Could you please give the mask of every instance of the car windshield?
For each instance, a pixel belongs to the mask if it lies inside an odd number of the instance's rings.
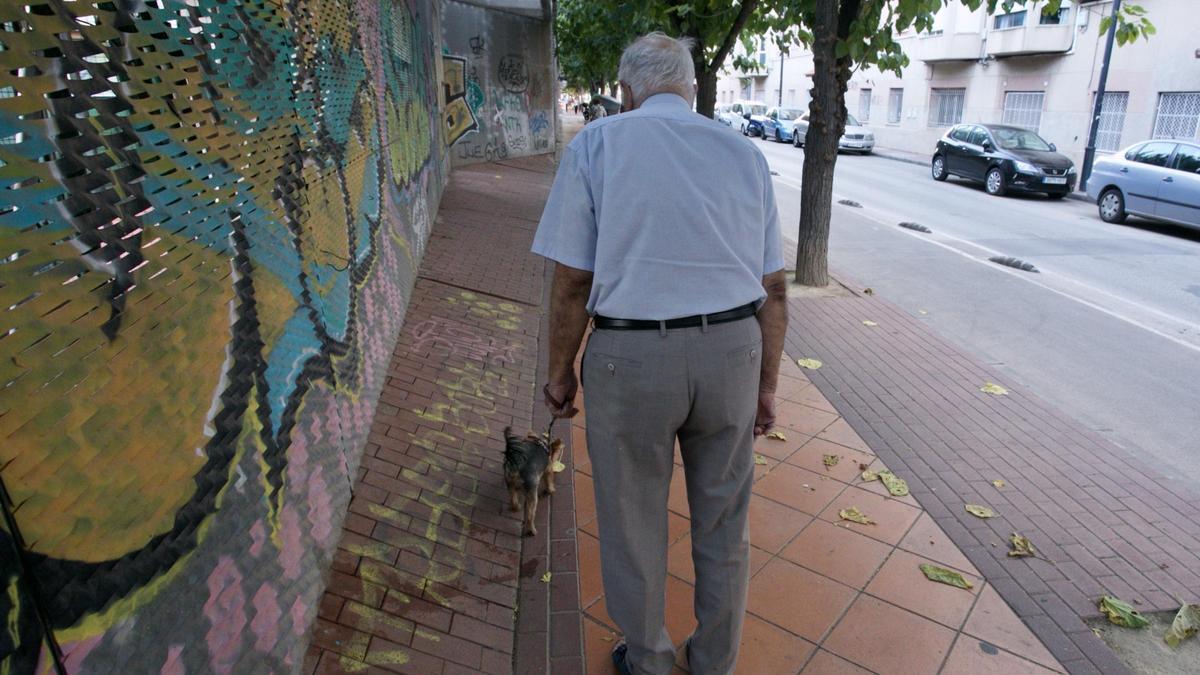
[[[846,126],[861,126],[857,119],[851,114],[847,113],[846,120]]]
[[[766,110],[766,105],[749,105],[745,107],[746,111],[754,115],[761,115],[765,114]]]
[[[795,109],[780,109],[778,113],[778,118],[781,120],[791,120],[798,119],[803,114],[802,111]]]
[[[1041,137],[1034,133],[1023,129],[999,128],[991,128],[991,132],[1000,147],[1009,150],[1021,150],[1050,151],[1050,147]]]

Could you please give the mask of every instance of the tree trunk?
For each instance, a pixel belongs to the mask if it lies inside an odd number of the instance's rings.
[[[697,80],[696,105],[696,112],[712,119],[714,114],[717,91],[717,70],[707,71],[696,70]]]
[[[845,126],[845,93],[852,63],[848,57],[836,58],[836,45],[848,34],[850,21],[858,14],[860,0],[844,0],[840,9],[838,0],[817,0],[813,13],[807,18],[815,39],[812,48],[814,64],[813,83],[809,125],[805,138],[805,154],[802,177],[801,206],[796,263],[796,283],[819,287],[828,286],[828,244],[831,216],[833,180],[839,141]]]

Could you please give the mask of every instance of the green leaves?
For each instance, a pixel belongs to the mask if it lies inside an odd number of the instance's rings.
[[[1114,597],[1106,595],[1102,597],[1099,603],[1099,608],[1102,613],[1107,616],[1110,622],[1116,625],[1129,628],[1140,629],[1149,626],[1150,622],[1127,603]]]
[[[964,578],[960,573],[938,566],[930,564],[920,564],[920,569],[929,580],[957,587],[963,589],[969,589],[973,588],[973,584]]]

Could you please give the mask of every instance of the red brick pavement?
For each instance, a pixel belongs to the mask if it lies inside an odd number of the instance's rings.
[[[534,422],[534,393],[544,316],[543,308],[544,263],[527,252],[554,173],[550,159],[542,157],[456,170],[449,184],[428,244],[361,463],[343,533],[312,635],[305,671],[323,673],[380,670],[407,673],[511,673],[524,673],[581,671],[582,630],[576,613],[573,624],[554,612],[578,607],[573,533],[574,506],[572,485],[564,485],[538,512],[539,537],[523,540],[518,517],[508,512],[501,463],[503,427],[545,428],[544,415]],[[542,575],[552,571],[550,583],[542,583]]]
[[[1022,390],[930,331],[920,322],[877,296],[858,295],[839,298],[794,298],[787,352],[820,360],[826,365],[809,376],[850,425],[892,470],[908,480],[913,495],[1062,664],[1073,673],[1128,671],[1080,618],[1097,616],[1096,599],[1103,594],[1117,595],[1145,611],[1178,609],[1179,600],[1200,601],[1200,490],[1163,476],[1152,467],[1074,421],[1032,393]],[[1007,537],[1014,531],[1029,537],[1042,556],[1036,559],[1008,558]],[[1000,517],[983,521],[965,512],[964,503],[991,505]],[[988,380],[1008,387],[1007,397],[984,394],[979,389]],[[999,489],[991,483],[999,478],[1007,483]]]

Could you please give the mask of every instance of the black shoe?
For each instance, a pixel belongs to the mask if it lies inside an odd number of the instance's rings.
[[[621,675],[632,675],[627,660],[627,647],[626,643],[622,642],[615,647],[612,653],[612,661],[617,672]]]

